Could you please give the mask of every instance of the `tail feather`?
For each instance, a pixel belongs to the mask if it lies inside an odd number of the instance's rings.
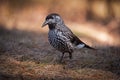
[[[71,42],[76,45],[76,49],[77,47],[78,49],[86,47],[86,48],[96,50],[96,49],[91,47],[87,45],[83,42],[76,36],[73,34],[73,36],[72,34],[73,38]]]
[[[86,48],[96,50],[96,49],[89,46],[83,43],[80,44],[76,46],[77,49]]]
[[[96,49],[91,47],[87,45],[83,46],[90,49],[96,50]]]

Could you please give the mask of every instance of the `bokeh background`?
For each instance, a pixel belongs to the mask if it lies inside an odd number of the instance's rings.
[[[75,79],[82,80],[119,80],[120,78],[120,0],[63,0],[25,0],[0,0],[0,80],[59,80],[77,80]],[[95,51],[86,49],[76,50],[73,54],[74,57],[72,61],[68,59],[67,54],[62,64],[58,63],[59,58],[60,60],[61,53],[52,48],[49,44],[47,39],[48,27],[42,28],[40,27],[44,21],[46,16],[51,13],[56,13],[60,14],[63,19],[65,23],[73,32],[75,34],[84,42],[89,45],[99,50]]]

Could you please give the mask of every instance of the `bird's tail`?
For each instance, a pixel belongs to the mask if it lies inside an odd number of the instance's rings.
[[[83,43],[77,45],[77,49],[86,48],[96,50],[96,49],[89,46]]]
[[[77,37],[74,35],[74,40],[73,41],[75,44],[77,49],[86,48],[96,50],[96,49],[89,46],[83,42]]]
[[[83,46],[86,47],[86,48],[96,50],[96,49],[91,47],[87,45]]]

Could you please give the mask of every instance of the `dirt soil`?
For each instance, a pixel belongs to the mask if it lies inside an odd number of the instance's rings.
[[[120,80],[120,54],[119,56],[120,48],[118,47],[114,47],[110,46],[104,47],[97,47],[96,44],[94,44],[94,41],[90,40],[89,38],[85,37],[82,39],[88,41],[87,39],[89,39],[89,40],[93,46],[96,46],[95,48],[98,48],[98,50],[91,50],[84,48],[85,49],[75,50],[73,54],[73,58],[71,61],[68,57],[68,53],[67,55],[66,53],[62,63],[59,63],[59,58],[60,60],[61,53],[52,48],[49,43],[47,37],[47,33],[42,31],[38,33],[37,32],[27,31],[15,29],[9,30],[1,26],[0,33],[0,80]]]

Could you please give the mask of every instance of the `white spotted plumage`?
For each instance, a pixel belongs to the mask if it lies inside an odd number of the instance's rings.
[[[62,58],[61,56],[61,61],[65,52],[66,54],[66,52],[69,53],[69,57],[71,60],[72,56],[72,53],[75,47],[76,48],[81,48],[85,47],[91,49],[95,49],[91,47],[90,47],[80,40],[77,36],[73,34],[71,30],[65,25],[63,20],[62,19],[58,14],[54,13],[53,14],[49,14],[46,18],[46,20],[43,24],[43,26],[48,25],[49,29],[48,38],[51,45],[56,49],[63,53]]]
[[[73,48],[72,43],[71,45],[70,39],[69,39],[62,34],[62,32],[56,29],[52,29],[54,30],[50,30],[48,34],[48,39],[51,45],[58,50],[62,52],[72,52]]]

